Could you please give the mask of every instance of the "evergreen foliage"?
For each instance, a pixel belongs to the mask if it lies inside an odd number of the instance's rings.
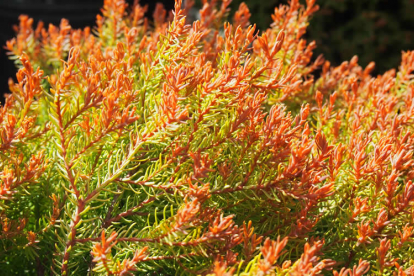
[[[334,68],[320,56],[311,62],[315,42],[307,43],[303,38],[311,15],[319,9],[314,0],[307,0],[304,6],[295,0],[274,10],[272,27],[260,33],[249,23],[250,13],[246,5],[241,4],[231,23],[226,22],[230,0],[204,2],[200,21],[188,24],[186,15],[193,2],[176,0],[174,13],[169,14],[158,4],[152,24],[144,18],[145,8],[135,4],[129,7],[123,0],[106,0],[95,29],[73,30],[65,19],[59,26],[34,27],[31,18],[21,16],[16,38],[8,42],[7,47],[19,67],[16,83],[10,82],[11,93],[0,110],[0,210],[1,232],[0,271],[13,275],[31,274],[46,275],[306,275],[330,274],[339,275],[413,275],[414,177],[413,144],[414,92],[412,80],[414,52],[404,52],[400,68],[376,77],[370,76],[374,63],[362,69],[355,58]],[[322,75],[316,80],[311,73],[322,67]]]

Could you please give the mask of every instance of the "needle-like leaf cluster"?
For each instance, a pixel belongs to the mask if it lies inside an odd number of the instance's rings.
[[[129,6],[122,0],[105,0],[101,15],[97,15],[97,28],[75,30],[63,19],[59,27],[39,25],[34,29],[32,19],[21,15],[16,37],[5,46],[18,64],[17,83],[10,82],[11,93],[0,110],[0,271],[13,275],[31,274],[46,275],[314,275],[322,274],[347,275],[413,275],[414,177],[413,147],[414,89],[413,82],[414,52],[404,52],[400,68],[376,77],[370,75],[373,64],[361,69],[355,58],[335,68],[321,57],[311,58],[315,43],[303,39],[310,16],[319,9],[314,0],[307,0],[305,6],[294,0],[275,9],[272,27],[260,33],[249,22],[250,12],[243,3],[230,23],[225,21],[230,1],[205,1],[198,22],[187,22],[186,16],[193,2],[177,0],[171,15],[158,4],[151,23],[144,16],[146,8],[136,4]],[[320,69],[320,77],[314,78],[314,71]]]

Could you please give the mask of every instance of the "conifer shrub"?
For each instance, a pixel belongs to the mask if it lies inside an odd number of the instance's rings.
[[[156,7],[153,23],[144,18],[146,8],[136,3],[130,7],[122,0],[106,0],[95,29],[73,30],[65,19],[59,26],[33,26],[33,19],[21,15],[16,37],[5,46],[18,65],[17,82],[10,81],[10,93],[0,111],[0,208],[1,236],[0,269],[2,275],[192,275],[413,275],[414,193],[413,147],[414,89],[413,82],[414,52],[403,52],[401,67],[376,77],[370,76],[374,63],[362,69],[355,58],[334,68],[321,57],[312,58],[315,43],[303,40],[310,17],[318,8],[314,0],[307,0],[304,6],[296,0],[275,9],[272,26],[261,34],[249,22],[250,12],[243,3],[230,23],[226,22],[229,0],[204,2],[199,21],[186,23],[186,15],[193,1],[176,0],[174,13],[168,14],[160,4]],[[320,68],[320,78],[312,76]]]

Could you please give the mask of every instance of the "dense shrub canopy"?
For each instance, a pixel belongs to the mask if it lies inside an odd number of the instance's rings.
[[[22,15],[16,38],[8,42],[7,47],[19,67],[16,83],[10,82],[11,94],[0,111],[0,181],[1,238],[0,269],[10,274],[109,275],[172,275],[176,274],[247,275],[314,275],[322,273],[342,275],[384,274],[413,275],[413,254],[414,198],[413,141],[414,90],[412,83],[414,52],[404,52],[399,70],[391,70],[380,76],[371,77],[374,64],[361,68],[356,57],[334,68],[321,57],[311,60],[315,43],[303,40],[309,18],[319,7],[311,0],[304,7],[296,0],[275,9],[272,27],[260,33],[249,22],[250,13],[246,5],[241,4],[231,23],[226,23],[229,1],[205,1],[200,20],[189,25],[185,17],[192,3],[177,1],[174,13],[170,15],[158,4],[152,23],[143,18],[145,8],[136,4],[129,7],[121,0],[106,0],[95,29],[73,30],[65,19],[59,26],[33,27],[31,18]],[[312,74],[319,67],[323,72],[316,80]]]

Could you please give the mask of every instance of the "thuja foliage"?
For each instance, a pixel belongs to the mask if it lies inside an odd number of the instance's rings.
[[[176,1],[174,13],[169,14],[158,4],[153,23],[144,18],[146,8],[136,4],[129,6],[122,0],[106,0],[95,29],[73,30],[65,19],[59,26],[33,27],[33,20],[21,15],[16,37],[5,46],[18,63],[17,83],[10,82],[11,92],[0,112],[1,169],[0,196],[1,238],[0,269],[2,274],[75,275],[315,275],[319,274],[350,275],[413,275],[414,193],[413,147],[414,89],[413,82],[414,52],[403,52],[401,67],[376,77],[370,76],[374,63],[362,69],[355,58],[334,68],[321,57],[311,58],[315,43],[303,40],[309,18],[318,8],[314,0],[308,0],[303,7],[297,0],[275,9],[272,26],[261,34],[249,22],[250,12],[243,3],[229,24],[226,20],[230,1],[205,1],[198,22],[185,22],[192,1]],[[322,70],[318,79],[311,74],[318,69]]]

